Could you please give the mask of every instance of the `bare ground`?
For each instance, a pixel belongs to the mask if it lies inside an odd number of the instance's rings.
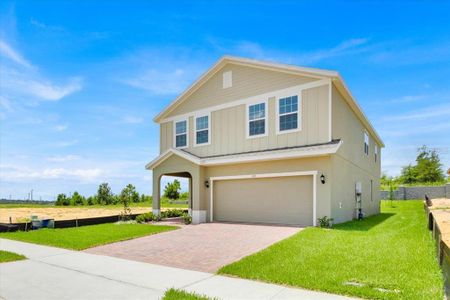
[[[69,220],[79,218],[77,219],[96,217],[119,215],[123,208],[118,206],[118,207],[99,208],[77,207],[47,207],[29,208],[25,207],[17,208],[0,208],[0,222],[9,223],[9,217],[11,217],[13,223],[20,222],[25,218],[30,218],[31,215],[37,215],[40,219],[47,218],[51,218],[57,220]],[[138,214],[152,211],[152,207],[131,207],[132,214]]]
[[[450,199],[444,198],[440,198],[438,199],[432,199],[433,204],[430,208],[436,221],[437,222],[442,235],[441,239],[450,247]]]

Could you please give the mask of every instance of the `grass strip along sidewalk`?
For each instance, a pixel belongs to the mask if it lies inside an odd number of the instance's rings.
[[[9,239],[38,244],[52,246],[74,250],[81,250],[101,245],[135,238],[167,231],[179,228],[175,226],[158,225],[138,224],[118,224],[110,223],[97,225],[57,229],[41,229],[33,231],[23,232],[23,231],[0,233],[0,238]]]
[[[367,218],[362,221],[353,221],[337,225],[333,229],[309,228],[262,251],[220,269],[219,273],[245,278],[327,292],[374,299],[443,299],[443,279],[437,262],[434,243],[428,230],[423,209],[423,201],[394,201],[392,205],[387,201],[382,201],[381,214]]]
[[[14,261],[26,259],[26,257],[22,255],[17,254],[12,252],[1,250],[0,251],[0,263],[2,263]]]

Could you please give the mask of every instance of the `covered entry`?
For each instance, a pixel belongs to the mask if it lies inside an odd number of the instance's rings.
[[[211,200],[212,215],[212,221],[223,221],[280,224],[303,226],[315,225],[315,172],[307,172],[303,173],[263,174],[258,175],[221,177],[211,178],[213,187]]]

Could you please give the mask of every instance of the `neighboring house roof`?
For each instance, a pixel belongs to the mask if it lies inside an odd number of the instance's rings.
[[[207,81],[215,74],[227,64],[229,63],[270,70],[288,73],[321,79],[327,78],[331,80],[360,120],[375,139],[383,148],[384,144],[380,137],[366,116],[346,85],[340,74],[336,71],[302,67],[284,64],[275,63],[249,59],[245,58],[230,56],[223,56],[197,80],[173,101],[161,112],[152,120],[159,123],[162,120],[179,105],[202,86]]]
[[[178,149],[170,148],[151,162],[146,165],[146,169],[153,169],[173,155],[176,155],[198,165],[207,166],[227,164],[244,163],[249,162],[285,159],[327,155],[336,153],[343,142],[340,140],[334,140],[327,143],[288,147],[245,152],[222,155],[209,156],[199,157],[187,151]]]

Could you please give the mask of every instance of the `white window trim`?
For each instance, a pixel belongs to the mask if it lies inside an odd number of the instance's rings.
[[[301,131],[302,129],[302,125],[301,120],[302,120],[301,116],[302,112],[302,102],[301,91],[297,94],[293,94],[289,96],[284,95],[282,96],[277,97],[276,102],[276,135],[285,134]],[[298,127],[295,129],[280,131],[280,116],[279,112],[280,100],[292,96],[297,96],[298,98],[297,117],[297,121]],[[286,113],[288,114],[292,114],[292,112],[290,113]]]
[[[181,149],[188,148],[189,146],[189,118],[185,118],[183,119],[179,119],[175,121],[173,121],[173,147],[177,149]],[[186,146],[178,147],[176,147],[176,135],[177,137],[176,130],[176,124],[183,121],[186,121]],[[180,134],[179,134],[177,135],[182,135]]]
[[[369,152],[370,142],[370,137],[367,131],[365,129],[364,131],[363,137],[364,149],[364,154],[367,156],[369,156],[370,150]],[[366,146],[365,148],[366,142],[366,135],[367,137],[367,153],[366,150]]]
[[[268,130],[269,132],[268,123],[268,112],[269,108],[268,103],[268,99],[267,99],[263,101],[257,101],[250,103],[249,102],[246,106],[246,124],[245,128],[246,132],[246,138],[249,139],[257,138],[262,137],[268,136]],[[249,120],[249,107],[255,105],[261,104],[264,103],[265,105],[265,113],[264,118],[263,118],[253,120]],[[250,135],[249,130],[249,125],[250,121],[253,121],[262,120],[264,119],[265,125],[265,130],[264,134],[252,135]]]
[[[211,144],[211,114],[209,113],[205,113],[207,114],[199,114],[194,116],[194,147],[202,146],[206,146]],[[208,133],[208,142],[199,144],[197,142],[197,118],[203,117],[207,116],[208,118],[208,129],[207,127]],[[202,129],[202,131],[205,130],[207,129]]]
[[[212,222],[214,221],[213,215],[214,211],[213,207],[214,205],[214,181],[229,180],[243,179],[266,178],[274,178],[296,176],[313,176],[313,200],[312,198],[313,206],[313,215],[312,220],[313,226],[317,226],[317,177],[318,173],[317,169],[312,171],[295,172],[275,173],[252,174],[244,175],[229,176],[215,177],[210,177],[209,180],[210,184],[209,211],[209,221]]]

